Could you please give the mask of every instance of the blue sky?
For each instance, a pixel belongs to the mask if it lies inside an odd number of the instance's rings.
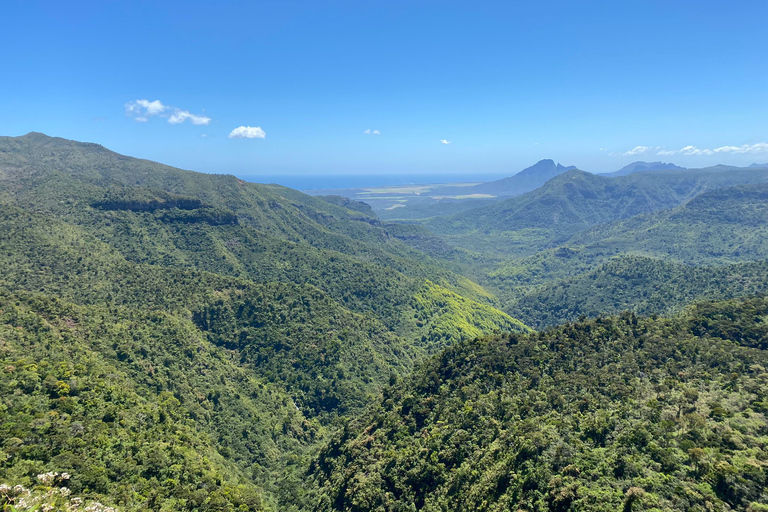
[[[612,171],[634,160],[664,160],[691,167],[723,163],[768,162],[768,73],[765,32],[767,1],[562,1],[510,2],[396,1],[144,2],[140,1],[52,2],[5,0],[0,5],[0,41],[5,49],[0,84],[0,135],[18,135],[35,130],[71,139],[98,142],[118,152],[195,170],[251,176],[309,174],[512,174],[544,157],[595,172]]]

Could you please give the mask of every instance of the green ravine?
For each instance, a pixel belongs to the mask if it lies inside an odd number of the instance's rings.
[[[167,511],[616,511],[768,511],[768,262],[768,188],[766,171],[724,168],[643,172],[610,179],[556,166],[557,176],[527,193],[469,212],[399,224],[381,221],[367,204],[336,196],[312,197],[282,186],[247,183],[233,176],[202,174],[117,154],[99,146],[32,133],[22,137],[0,137],[0,507],[4,510],[74,510]],[[530,188],[544,181],[533,166]]]
[[[768,431],[766,391],[768,384],[768,298],[700,305],[673,319],[643,319],[630,314],[563,326],[528,335],[504,335],[457,343],[420,367],[412,376],[384,391],[384,404],[373,408],[334,437],[314,461],[310,472],[320,486],[313,510],[382,511],[420,510],[443,511],[569,510],[573,511],[660,510],[762,510],[768,502]]]
[[[69,471],[73,492],[127,509],[226,510],[242,506],[273,509],[292,507],[302,494],[300,473],[326,436],[377,398],[390,379],[407,374],[417,362],[446,344],[497,331],[528,329],[492,306],[497,299],[477,284],[440,266],[425,254],[398,241],[361,203],[329,203],[282,187],[247,184],[233,177],[194,173],[118,155],[98,146],[31,134],[21,138],[0,138],[0,286],[4,292],[2,344],[6,382],[3,391],[3,436],[0,479],[29,487],[36,473]],[[151,416],[173,419],[172,423],[151,423],[146,433],[137,417]],[[125,403],[123,418],[103,412]],[[150,470],[141,450],[159,457]],[[59,406],[69,399],[78,405],[62,411]],[[67,429],[78,431],[76,438],[65,440]],[[68,385],[71,391],[58,396],[55,391]],[[104,393],[104,385],[126,399]],[[92,366],[79,368],[82,360],[94,361]]]
[[[549,325],[578,318],[582,313],[591,316],[628,309],[645,314],[671,312],[694,300],[727,298],[766,291],[768,280],[764,267],[768,257],[768,184],[756,184],[711,190],[678,207],[596,226],[577,233],[561,246],[505,261],[490,271],[482,282],[499,296],[503,309],[536,326]]]

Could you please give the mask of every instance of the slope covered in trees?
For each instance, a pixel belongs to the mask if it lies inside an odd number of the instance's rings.
[[[446,229],[436,235],[423,226],[382,223],[365,204],[338,197],[314,198],[283,187],[245,183],[235,177],[200,174],[115,154],[100,146],[30,134],[0,142],[0,481],[30,487],[38,473],[66,471],[75,494],[130,510],[477,510],[758,509],[766,503],[766,299],[687,305],[703,298],[727,298],[766,291],[766,185],[724,186],[764,180],[764,170],[645,171],[614,180],[563,169],[541,189],[464,217],[434,222]],[[532,333],[515,315],[539,328],[589,315],[600,318]],[[640,314],[680,313],[672,319],[604,316],[624,309]]]
[[[218,176],[184,171],[152,162],[117,155],[100,146],[31,134],[19,138],[0,137],[0,194],[8,203],[24,209],[55,215],[59,220],[74,224],[118,250],[126,258],[135,262],[197,268],[262,281],[290,281],[298,284],[313,283],[356,311],[369,312],[409,298],[403,287],[419,289],[426,279],[460,294],[492,305],[492,295],[391,235],[369,210],[352,204],[334,204],[282,187],[245,183],[232,176]],[[404,321],[391,308],[377,317],[390,324]]]
[[[319,427],[308,422],[290,403],[290,397],[231,361],[228,353],[208,344],[191,323],[164,313],[79,306],[37,294],[1,292],[0,299],[0,356],[2,360],[0,424],[3,480],[29,487],[36,474],[62,470],[72,475],[69,485],[73,492],[131,509],[232,510],[244,504],[250,511],[270,508],[262,489],[254,483],[260,472],[289,464],[288,453],[301,454]],[[286,435],[273,436],[282,429]]]
[[[626,252],[631,251],[664,256],[691,263],[727,263],[765,258],[768,253],[768,246],[765,239],[768,217],[768,184],[755,184],[711,190],[698,196],[680,207],[595,227],[572,238],[568,244],[588,246],[592,248]]]
[[[0,478],[28,487],[39,472],[64,471],[73,474],[72,491],[128,509],[198,510],[273,509],[302,493],[298,472],[327,434],[371,402],[390,379],[406,374],[420,358],[444,345],[497,331],[526,330],[524,325],[493,307],[495,297],[465,277],[457,275],[389,233],[368,208],[358,203],[320,200],[283,187],[245,183],[233,177],[200,174],[115,154],[100,146],[31,134],[19,138],[0,138],[0,274],[3,373]]]
[[[529,255],[539,250],[566,242],[576,234],[591,227],[675,207],[709,190],[742,185],[768,182],[768,172],[760,169],[725,168],[678,170],[646,172],[611,178],[574,170],[558,175],[539,188],[526,194],[452,216],[440,217],[428,221],[424,224],[456,246],[484,252],[493,257]]]
[[[507,308],[536,329],[575,320],[582,316],[594,317],[626,311],[632,311],[639,315],[666,314],[676,312],[686,305],[704,299],[726,299],[768,292],[768,262],[764,261],[718,266],[694,266],[652,258],[631,256],[619,256],[594,269],[576,276],[557,280],[535,288],[512,301]]]
[[[485,284],[496,291],[507,311],[514,312],[537,327],[577,318],[581,314],[594,315],[627,309],[646,314],[669,312],[694,300],[736,297],[765,290],[768,278],[763,268],[768,256],[766,241],[768,221],[768,184],[755,184],[707,191],[679,207],[596,226],[576,234],[564,245],[528,256],[508,260],[489,273]]]
[[[765,350],[768,300],[762,298],[696,306],[672,319],[645,319],[629,314],[568,325],[529,335],[505,335],[457,343],[423,365],[413,376],[385,390],[383,403],[335,437],[314,463],[312,473],[323,490],[315,500],[315,510],[449,510],[453,511],[528,510],[614,511],[619,510],[761,510],[768,505],[767,401],[766,396],[768,354]]]

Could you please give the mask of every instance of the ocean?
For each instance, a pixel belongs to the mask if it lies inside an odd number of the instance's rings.
[[[258,183],[273,183],[300,190],[360,188],[422,184],[476,182],[483,182],[496,180],[506,177],[506,175],[496,174],[481,174],[412,174],[408,175],[396,174],[379,175],[381,174],[329,175],[240,175],[238,177],[246,181]]]

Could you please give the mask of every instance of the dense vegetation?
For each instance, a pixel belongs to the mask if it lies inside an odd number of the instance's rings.
[[[687,306],[696,301],[747,296],[768,291],[766,236],[768,200],[765,172],[721,167],[694,171],[657,171],[606,179],[577,171],[565,172],[533,192],[464,213],[424,222],[456,250],[441,257],[464,266],[499,296],[506,311],[539,329],[580,318],[580,322],[535,333],[487,338],[452,345],[401,382],[384,391],[384,402],[341,432],[323,450],[310,471],[321,489],[310,503],[317,510],[762,510],[768,507],[766,461],[766,333],[768,301],[764,298]],[[634,312],[608,318],[604,315],[627,310]],[[676,315],[673,319],[658,319],[655,314]]]
[[[73,475],[68,485],[75,492],[132,508],[178,510],[228,510],[245,504],[249,510],[260,510],[265,506],[261,493],[245,469],[252,464],[255,475],[261,467],[287,463],[282,453],[298,453],[316,431],[289,403],[289,397],[265,386],[263,381],[231,362],[227,354],[208,345],[189,323],[161,313],[85,308],[35,294],[0,294],[0,347],[2,390],[0,431],[3,441],[1,457],[3,479],[29,487],[35,475],[49,471],[65,471]],[[237,466],[238,452],[250,453],[249,465]],[[288,434],[275,438],[273,431],[287,428]]]
[[[300,471],[328,433],[369,404],[390,380],[408,373],[417,361],[443,345],[497,331],[526,330],[522,324],[493,307],[496,297],[468,279],[454,273],[392,235],[363,204],[345,201],[325,202],[282,187],[247,184],[235,178],[194,173],[117,155],[99,146],[34,135],[0,139],[0,273],[3,375],[0,480],[30,487],[38,473],[64,471],[73,475],[70,484],[75,493],[127,509],[186,510],[283,509],[302,494]]]
[[[627,310],[644,315],[675,312],[686,305],[701,299],[723,299],[768,292],[768,262],[764,261],[709,267],[694,266],[651,258],[631,256],[620,256],[576,277],[560,279],[534,289],[516,299],[509,308],[530,325],[537,328],[571,321],[583,316],[593,317]]]
[[[426,363],[411,377],[384,391],[384,402],[336,436],[313,464],[312,473],[322,486],[315,510],[370,511],[442,510],[447,511],[516,510],[610,511],[623,510],[763,510],[768,504],[768,403],[766,397],[768,354],[768,298],[699,306],[672,320],[639,318],[632,314],[571,324],[530,335],[505,335],[457,343]]]
[[[562,246],[506,261],[490,272],[485,284],[495,289],[506,309],[537,326],[548,325],[574,319],[583,314],[591,316],[628,309],[644,314],[669,312],[694,300],[727,298],[764,291],[768,284],[764,263],[768,258],[768,184],[757,184],[713,190],[703,193],[680,207],[596,226],[576,234]]]
[[[548,247],[566,242],[577,233],[593,226],[675,207],[711,189],[720,189],[740,185],[768,182],[768,172],[763,169],[714,169],[678,171],[680,170],[645,172],[611,178],[594,175],[578,170],[571,170],[555,177],[539,188],[526,194],[452,216],[442,217],[427,221],[426,225],[455,245],[472,250],[481,250],[494,257],[526,256]],[[715,209],[719,208],[718,199],[714,198],[709,201]]]
[[[613,178],[594,176],[544,160],[504,186],[531,187],[554,175],[541,189],[464,214],[411,225],[381,222],[368,205],[337,196],[311,197],[285,187],[246,183],[234,177],[201,174],[118,155],[102,147],[34,134],[0,140],[0,505],[6,508],[24,492],[76,510],[284,510],[765,510],[766,494],[768,298],[712,302],[768,292],[768,188],[765,168],[649,171]]]

